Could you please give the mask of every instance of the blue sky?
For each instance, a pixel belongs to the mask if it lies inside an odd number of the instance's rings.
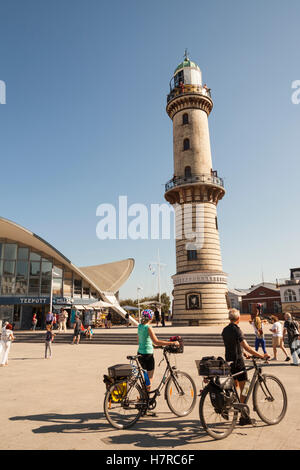
[[[257,1],[231,0],[144,1],[56,0],[0,0],[0,80],[5,81],[7,89],[6,105],[0,105],[1,215],[30,229],[44,238],[79,266],[103,263],[133,257],[136,263],[132,276],[121,290],[121,297],[136,296],[136,286],[141,285],[145,296],[156,290],[157,277],[150,274],[148,264],[157,258],[158,249],[165,267],[162,271],[162,290],[172,291],[171,275],[175,273],[174,240],[99,240],[96,236],[96,207],[103,202],[117,205],[119,195],[127,195],[129,204],[164,203],[164,185],[173,175],[172,124],[165,111],[169,81],[175,68],[182,60],[185,47],[201,68],[204,80],[212,90],[214,108],[209,118],[213,165],[225,182],[227,193],[218,206],[218,215],[224,271],[229,274],[229,287],[246,287],[261,281],[263,272],[265,282],[288,276],[290,268],[300,266],[299,247],[300,220],[298,216],[300,106],[292,103],[292,82],[300,79],[300,58],[299,1],[261,0]]]

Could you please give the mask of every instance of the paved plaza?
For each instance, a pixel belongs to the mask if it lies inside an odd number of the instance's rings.
[[[278,425],[268,426],[261,422],[256,414],[252,415],[258,420],[256,426],[236,427],[232,435],[222,441],[215,441],[208,436],[201,427],[199,419],[199,397],[192,413],[184,418],[178,418],[170,412],[162,396],[158,399],[157,417],[144,417],[130,429],[122,431],[113,429],[106,420],[103,413],[103,403],[105,388],[103,381],[103,375],[112,364],[127,362],[126,355],[136,353],[137,347],[130,345],[104,345],[83,343],[78,345],[53,343],[53,359],[44,360],[44,343],[20,343],[16,341],[12,346],[9,359],[9,366],[0,368],[0,399],[1,403],[0,426],[0,448],[8,450],[109,450],[178,450],[267,450],[291,450],[300,449],[300,368],[293,367],[283,361],[284,357],[282,351],[278,352],[279,361],[265,367],[269,372],[279,377],[286,387],[288,398],[288,409],[284,420]],[[172,356],[178,368],[189,373],[195,381],[198,390],[202,389],[202,378],[198,376],[194,360],[206,355],[224,356],[224,348],[187,346],[183,354]],[[168,333],[173,334],[195,333],[195,328],[154,327],[156,334]],[[156,366],[155,387],[164,370],[164,366],[157,367],[163,354],[161,350],[155,350]],[[223,327],[199,327],[199,333],[215,331],[221,332]],[[133,332],[133,327],[105,330],[107,334],[118,331],[122,333]],[[242,322],[241,327],[244,332],[252,332],[250,325]],[[70,329],[70,344],[73,333]]]

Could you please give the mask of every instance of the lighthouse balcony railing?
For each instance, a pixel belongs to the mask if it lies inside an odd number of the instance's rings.
[[[167,102],[171,101],[174,98],[182,94],[187,93],[195,93],[200,94],[204,96],[209,96],[207,97],[211,98],[211,90],[208,88],[200,85],[184,84],[181,86],[177,86],[172,89],[171,90],[167,97]]]
[[[222,178],[213,175],[201,174],[197,174],[199,175],[194,175],[183,177],[174,177],[165,184],[165,191],[168,191],[173,188],[177,186],[196,183],[200,183],[216,185],[220,186],[224,188],[224,182]]]

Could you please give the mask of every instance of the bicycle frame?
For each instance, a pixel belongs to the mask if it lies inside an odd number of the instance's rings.
[[[236,409],[240,411],[246,410],[246,412],[249,416],[250,410],[248,405],[247,404],[253,391],[257,378],[260,380],[262,371],[261,367],[257,366],[256,362],[252,359],[254,365],[252,366],[246,367],[246,372],[255,369],[255,370],[250,383],[249,389],[245,398],[243,402],[242,403],[236,387],[235,382],[234,380],[233,383],[233,387],[238,403],[234,403],[233,406]],[[243,371],[237,373],[229,375],[234,379],[237,376],[245,372]]]
[[[132,357],[131,360],[134,360],[138,369],[138,373],[135,384],[138,380],[140,384],[147,397],[147,400],[150,405],[155,402],[157,396],[160,396],[162,390],[169,379],[170,376],[173,377],[176,388],[180,387],[176,380],[175,376],[173,372],[176,368],[171,366],[170,362],[165,351],[163,353],[166,363],[166,367],[162,378],[157,388],[148,392],[146,384],[144,377],[144,370],[141,366],[138,360],[138,356]]]

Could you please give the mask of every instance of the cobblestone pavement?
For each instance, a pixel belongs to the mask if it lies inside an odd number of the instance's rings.
[[[132,428],[122,431],[113,429],[106,420],[103,413],[103,403],[105,386],[101,379],[108,367],[114,364],[127,362],[126,355],[135,354],[138,349],[134,346],[125,346],[82,344],[77,345],[53,343],[53,358],[44,360],[44,344],[28,344],[15,342],[11,348],[8,367],[0,367],[0,400],[1,404],[0,425],[0,448],[10,450],[24,449],[45,450],[72,450],[103,449],[112,451],[117,449],[128,450],[197,450],[232,449],[294,450],[300,448],[300,368],[293,367],[283,361],[283,352],[278,352],[279,361],[267,366],[269,372],[279,377],[286,387],[288,398],[288,409],[284,420],[278,425],[268,426],[261,422],[256,414],[252,414],[258,420],[256,426],[236,427],[232,435],[221,441],[213,441],[201,427],[199,419],[199,396],[195,408],[189,416],[182,418],[177,418],[169,411],[163,397],[159,397],[158,405],[156,409],[157,417],[144,417]],[[184,354],[174,356],[178,367],[192,375],[199,391],[202,386],[202,378],[198,376],[194,360],[206,355],[224,355],[224,348],[191,346],[185,348]],[[161,350],[155,351],[156,362],[155,387],[165,368],[158,366],[162,354]],[[163,330],[159,328],[157,334]],[[70,331],[70,344],[72,336]]]

